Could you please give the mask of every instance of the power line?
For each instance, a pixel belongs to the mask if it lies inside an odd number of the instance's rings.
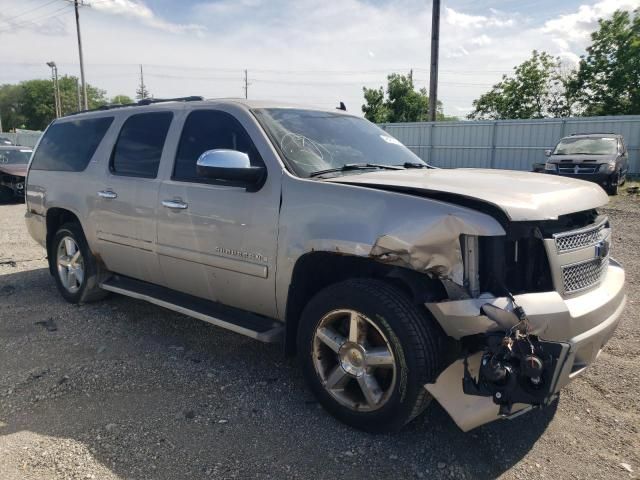
[[[399,68],[389,67],[389,68],[377,70],[282,70],[251,68],[252,72],[273,74],[276,75],[315,74],[338,75],[362,75],[385,74],[396,72],[411,70],[411,67],[405,67]],[[208,67],[181,65],[163,64],[151,64],[145,63],[145,67],[167,69],[207,71],[228,73],[232,72],[234,73],[243,72],[244,68],[230,68]],[[510,72],[512,69],[504,70],[487,70],[475,69],[453,70],[439,70],[439,73],[461,75],[502,74]],[[138,63],[92,63],[93,67],[138,67]],[[40,66],[40,63],[30,62],[2,62],[6,64],[25,66]],[[413,68],[414,72],[427,73],[429,69],[421,68]],[[189,74],[189,78],[212,78],[209,76],[195,77]],[[168,78],[173,76],[170,74],[154,74],[159,76],[162,75]],[[185,78],[185,75],[175,77],[177,78]],[[69,63],[66,65],[78,65],[73,63]],[[229,76],[223,78],[238,78]]]
[[[12,17],[2,20],[9,23],[17,18],[18,18],[29,13],[36,11],[49,5],[58,2],[58,0],[50,0],[50,1],[40,5],[37,7],[27,10],[24,11]]]
[[[30,24],[36,27],[40,26],[34,23],[34,22],[38,20],[48,20],[62,16],[71,11],[68,9],[69,5],[66,5],[61,8],[50,12],[42,16],[36,17],[11,25],[7,28],[0,30],[0,33],[4,33],[13,31],[17,28],[21,28]]]

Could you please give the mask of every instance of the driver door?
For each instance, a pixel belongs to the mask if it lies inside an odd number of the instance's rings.
[[[229,113],[212,109],[197,109],[190,112],[185,120],[170,177],[160,184],[157,224],[158,257],[166,286],[178,291],[269,316],[275,316],[275,268],[280,192],[280,175],[268,171],[266,182],[258,191],[252,192],[243,187],[226,185],[198,176],[196,170],[196,161],[206,150],[229,149],[247,153],[252,165],[263,165],[262,157],[248,133],[239,120]]]

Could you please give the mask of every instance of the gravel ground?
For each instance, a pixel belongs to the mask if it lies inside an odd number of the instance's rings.
[[[595,365],[563,391],[559,401],[548,409],[532,412],[513,421],[492,423],[464,435],[434,401],[422,417],[394,435],[369,435],[341,425],[319,407],[305,387],[295,361],[283,358],[280,346],[263,344],[146,303],[116,296],[95,304],[76,306],[64,303],[47,271],[43,250],[30,239],[23,222],[24,205],[0,205],[0,479],[33,479],[370,478],[585,478],[640,478],[640,403],[638,399],[640,344],[639,324],[640,290],[640,197],[618,196],[607,210],[615,229],[614,255],[627,267],[629,301],[622,324]]]

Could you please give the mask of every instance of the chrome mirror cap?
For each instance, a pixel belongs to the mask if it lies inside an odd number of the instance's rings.
[[[243,187],[250,191],[256,191],[260,189],[266,180],[267,172],[265,166],[252,166],[248,154],[233,150],[219,149],[205,151],[198,159],[196,166],[198,176],[227,185]]]
[[[245,153],[233,150],[221,149],[215,149],[203,152],[198,159],[197,164],[198,170],[202,167],[227,168],[238,168],[243,169],[251,167],[249,156]]]

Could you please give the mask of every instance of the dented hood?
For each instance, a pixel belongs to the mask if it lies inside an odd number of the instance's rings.
[[[478,200],[498,207],[513,221],[555,220],[561,215],[600,207],[608,203],[608,197],[602,188],[593,183],[559,176],[536,173],[505,170],[471,169],[407,169],[405,170],[383,170],[354,174],[328,179],[327,181],[377,188],[390,188],[429,195],[429,193],[445,193]]]

